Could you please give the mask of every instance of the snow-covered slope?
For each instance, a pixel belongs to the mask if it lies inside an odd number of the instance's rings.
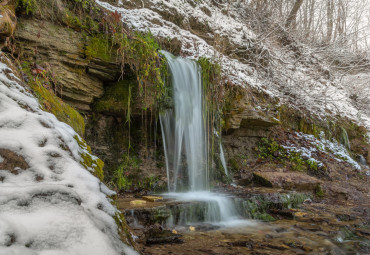
[[[132,249],[121,242],[119,237],[118,228],[113,217],[117,210],[110,202],[107,196],[113,193],[79,163],[82,150],[73,136],[77,135],[71,127],[57,120],[54,115],[41,110],[37,100],[25,89],[9,67],[5,63],[5,56],[0,51],[0,228],[0,255],[18,254],[22,255],[33,254],[108,254],[136,254]]]
[[[279,98],[281,103],[288,104],[297,109],[307,109],[324,119],[329,115],[334,116],[338,114],[356,120],[361,125],[365,125],[370,131],[370,110],[366,101],[370,96],[370,69],[359,74],[351,72],[338,72],[330,69],[330,63],[319,53],[308,47],[300,46],[300,55],[297,59],[296,53],[288,47],[277,46],[273,40],[268,40],[269,34],[258,35],[249,29],[246,11],[249,1],[205,1],[183,0],[119,0],[116,6],[101,0],[95,0],[98,4],[107,9],[121,13],[123,22],[132,28],[139,31],[150,31],[154,36],[163,38],[167,40],[176,39],[181,42],[181,55],[191,58],[207,57],[214,58],[221,63],[222,69],[225,79],[237,85],[254,87],[273,97]],[[269,67],[264,70],[253,68],[253,61],[240,56],[257,45],[261,50],[261,54],[267,54],[269,61]],[[226,38],[233,48],[227,55],[223,51],[223,47],[216,47],[217,41]],[[204,34],[200,35],[199,31],[194,31],[191,23],[195,21],[205,28]]]

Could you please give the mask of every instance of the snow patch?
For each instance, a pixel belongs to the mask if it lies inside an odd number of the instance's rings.
[[[334,140],[332,141],[325,139],[323,131],[320,134],[320,140],[315,137],[315,136],[302,133],[295,133],[300,138],[302,138],[309,143],[304,147],[299,148],[293,145],[289,145],[283,146],[288,152],[295,152],[300,153],[301,157],[305,158],[309,161],[317,163],[318,167],[323,166],[323,163],[316,159],[314,157],[317,152],[327,153],[330,152],[338,162],[346,162],[350,164],[354,168],[357,170],[362,170],[361,166],[350,156],[346,148],[341,144]]]
[[[79,136],[70,126],[57,120],[55,116],[40,109],[38,101],[25,89],[4,62],[5,56],[0,52],[0,148],[11,150],[25,159],[30,168],[23,170],[19,168],[17,176],[8,171],[0,170],[0,176],[2,180],[0,184],[0,254],[98,254],[136,254],[132,249],[121,242],[116,224],[113,217],[118,211],[110,202],[107,196],[115,194],[103,184],[80,164],[81,154],[87,152],[82,150],[73,136]],[[0,163],[5,159],[0,158]]]

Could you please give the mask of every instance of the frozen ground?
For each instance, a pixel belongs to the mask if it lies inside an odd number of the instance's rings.
[[[109,10],[121,13],[123,22],[132,28],[139,31],[150,31],[153,35],[167,39],[177,39],[182,42],[181,55],[196,59],[203,56],[215,59],[221,63],[225,79],[237,85],[254,87],[273,97],[279,98],[281,103],[288,104],[298,109],[307,109],[324,120],[328,115],[333,116],[337,115],[346,116],[365,126],[370,130],[370,110],[369,106],[370,90],[370,70],[357,73],[351,72],[347,73],[331,70],[330,63],[315,50],[301,46],[301,56],[298,60],[292,50],[282,48],[267,40],[253,33],[246,24],[244,10],[246,1],[204,1],[182,0],[119,0],[117,6],[112,5],[104,1],[96,0],[98,4]],[[235,54],[225,55],[206,42],[205,37],[209,37],[215,39],[225,37],[235,46],[235,52],[248,49],[251,43],[258,41],[259,46],[269,54],[271,71],[267,75],[257,70]],[[192,32],[190,24],[192,20],[196,20],[201,24],[207,25],[211,32],[202,38]],[[330,70],[330,74],[328,78],[326,70]],[[181,18],[181,22],[176,21]]]
[[[77,135],[71,127],[57,120],[54,115],[41,110],[37,100],[24,88],[8,66],[4,64],[5,56],[0,52],[0,150],[1,155],[0,160],[0,255],[25,255],[94,254],[98,255],[135,254],[132,249],[122,243],[119,237],[118,228],[113,218],[117,210],[110,202],[108,196],[114,194],[109,189],[80,164],[82,150],[74,138]],[[15,154],[24,160],[12,159]],[[16,164],[10,167],[10,163]]]

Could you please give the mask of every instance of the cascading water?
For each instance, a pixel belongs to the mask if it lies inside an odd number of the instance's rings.
[[[220,142],[220,156],[221,162],[225,172],[225,175],[228,176],[228,172],[225,158],[222,145]]]
[[[208,169],[207,146],[204,126],[203,121],[203,110],[202,87],[200,70],[197,64],[193,61],[182,58],[176,58],[167,52],[163,52],[167,59],[171,73],[172,79],[174,109],[168,110],[163,114],[160,117],[166,162],[169,191],[176,192],[187,187],[191,191],[198,191],[208,189]],[[184,167],[183,155],[186,155],[186,164]]]
[[[205,129],[204,102],[202,92],[201,71],[199,66],[193,61],[179,57],[175,57],[171,54],[167,52],[161,52],[167,58],[171,76],[171,82],[173,89],[173,109],[167,110],[161,114],[160,119],[166,161],[166,165],[169,193],[165,196],[184,201],[198,201],[205,203],[203,217],[206,221],[217,222],[221,221],[224,222],[238,218],[232,199],[224,195],[209,192],[208,144],[207,139],[207,134]],[[227,175],[226,163],[223,154],[222,146],[220,143],[220,153],[221,161]],[[185,190],[189,192],[178,193]]]

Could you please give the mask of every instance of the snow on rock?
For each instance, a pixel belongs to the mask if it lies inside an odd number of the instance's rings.
[[[113,217],[118,212],[107,196],[114,194],[102,183],[80,164],[82,150],[74,138],[77,134],[70,126],[57,120],[55,116],[40,109],[38,102],[21,84],[10,68],[5,63],[5,56],[0,52],[0,151],[1,155],[0,160],[0,255],[6,255],[17,254],[21,255],[34,254],[42,255],[51,254],[95,254],[99,255],[136,254],[131,248],[121,242],[118,228]]]
[[[324,119],[328,116],[342,115],[357,121],[361,125],[365,125],[370,131],[370,110],[367,103],[359,105],[356,101],[357,97],[365,99],[370,98],[370,70],[366,71],[361,80],[348,73],[331,72],[331,77],[326,77],[325,70],[330,70],[329,64],[312,49],[301,46],[301,57],[297,60],[293,51],[278,46],[266,39],[268,36],[259,37],[248,28],[245,11],[249,1],[203,1],[181,0],[120,0],[116,6],[101,0],[95,0],[99,5],[111,11],[116,11],[122,14],[122,21],[132,28],[138,31],[150,31],[154,36],[166,39],[176,39],[182,43],[181,55],[191,58],[207,57],[215,59],[221,63],[223,74],[227,80],[237,85],[254,87],[270,96],[279,98],[281,103],[288,104],[297,109],[308,109],[320,118]],[[271,72],[266,75],[239,57],[235,56],[237,51],[241,52],[251,48],[251,44],[258,44],[270,57]],[[226,55],[216,49],[206,41],[207,37],[215,41],[219,38],[227,38],[231,45],[235,48],[233,53]],[[205,34],[201,35],[194,32],[191,26],[192,19],[204,25]]]
[[[331,141],[327,140],[324,136],[325,136],[323,132],[320,133],[320,140],[315,137],[316,136],[305,134],[297,131],[296,135],[299,139],[305,141],[305,146],[299,146],[291,144],[283,145],[283,147],[289,152],[295,152],[299,153],[302,158],[307,158],[308,161],[315,162],[318,167],[322,167],[323,163],[315,158],[319,152],[326,154],[330,153],[334,159],[340,162],[346,162],[350,164],[354,169],[358,170],[362,169],[360,165],[351,157],[345,147],[341,144],[336,141]]]

